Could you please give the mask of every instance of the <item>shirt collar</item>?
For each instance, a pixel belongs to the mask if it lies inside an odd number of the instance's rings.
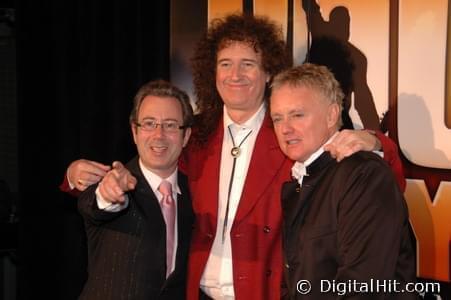
[[[181,194],[181,191],[178,185],[177,177],[178,171],[177,167],[174,171],[170,176],[166,178],[162,178],[158,175],[146,168],[142,162],[140,158],[139,161],[139,165],[142,172],[145,178],[151,187],[155,195],[159,194],[158,188],[162,180],[165,180],[170,182],[172,186],[172,190],[174,195],[176,194],[174,193]]]
[[[227,110],[227,108],[224,104],[223,112],[224,128],[226,128],[231,125],[235,125],[231,127],[249,129],[254,131],[258,131],[262,124],[266,113],[266,106],[265,102],[263,102],[258,110],[247,121],[241,124],[236,124],[230,117]]]
[[[303,176],[308,176],[306,168],[312,163],[320,156],[324,153],[324,146],[330,143],[333,139],[338,133],[338,131],[337,131],[316,151],[306,160],[303,162],[296,161],[293,166],[291,170],[292,172],[292,177],[293,177],[298,180],[299,184],[302,185]]]

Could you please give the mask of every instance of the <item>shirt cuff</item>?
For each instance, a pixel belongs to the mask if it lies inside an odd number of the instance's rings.
[[[378,151],[374,150],[373,153],[374,153],[381,157],[382,158],[384,158],[384,152],[383,151],[379,151],[378,149]]]
[[[72,183],[69,179],[69,175],[67,171],[66,174],[66,178],[69,186],[72,191],[75,187],[74,183],[73,185]]]
[[[97,205],[99,209],[108,212],[118,212],[123,210],[128,207],[128,201],[129,203],[128,195],[124,195],[125,199],[124,203],[111,203],[104,200],[99,191],[99,187],[97,187],[95,192],[96,196]]]

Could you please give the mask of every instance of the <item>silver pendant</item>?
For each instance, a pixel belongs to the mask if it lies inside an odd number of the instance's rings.
[[[239,156],[241,151],[239,147],[233,147],[231,150],[231,155],[235,158]]]

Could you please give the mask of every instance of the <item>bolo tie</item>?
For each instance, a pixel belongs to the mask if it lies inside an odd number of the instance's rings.
[[[231,174],[229,183],[227,200],[226,209],[223,228],[222,237],[222,242],[223,244],[225,240],[228,223],[229,205],[230,201],[230,197],[232,188],[235,169],[236,163],[236,161],[238,157],[241,153],[241,148],[240,148],[244,142],[249,137],[252,132],[252,130],[245,136],[239,144],[240,145],[236,146],[235,143],[230,127],[231,125],[228,126],[228,131],[230,135],[232,142],[233,146],[230,152],[233,158],[233,162]]]

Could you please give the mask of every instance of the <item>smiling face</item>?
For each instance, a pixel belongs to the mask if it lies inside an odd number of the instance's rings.
[[[187,144],[191,131],[190,127],[185,130],[180,129],[175,132],[167,132],[159,126],[151,131],[146,131],[132,123],[132,131],[134,140],[141,160],[145,167],[161,177],[165,178],[172,174],[176,168],[179,156],[183,147]],[[181,105],[175,98],[169,97],[161,97],[149,95],[144,98],[139,108],[137,118],[137,122],[142,124],[143,122],[152,121],[159,123],[171,121],[177,122],[180,126],[184,125]]]
[[[314,89],[304,86],[299,86],[293,87],[288,84],[284,84],[273,91],[271,96],[270,109],[276,135],[281,149],[290,159],[302,162],[306,160],[316,151],[334,134],[337,129],[337,122],[339,114],[339,108],[338,104],[329,102],[319,93]]]
[[[216,69],[216,87],[230,114],[236,113],[240,114],[243,118],[242,120],[233,120],[237,122],[245,121],[253,115],[259,108],[263,102],[265,90],[265,86],[271,77],[263,70],[261,54],[256,52],[249,44],[242,42],[230,42],[222,49],[218,51]]]

